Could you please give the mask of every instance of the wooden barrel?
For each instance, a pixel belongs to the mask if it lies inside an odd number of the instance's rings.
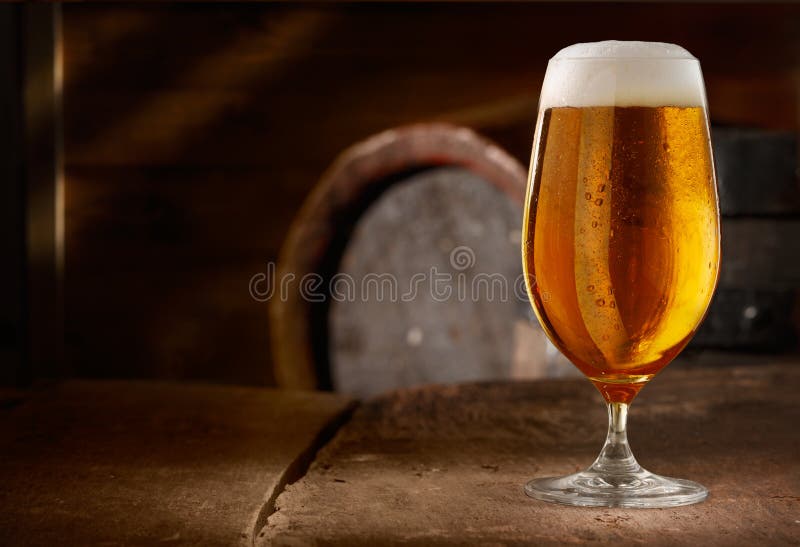
[[[719,285],[707,317],[691,345],[696,348],[715,348],[735,350],[782,351],[796,347],[798,324],[797,313],[800,308],[800,198],[800,188],[798,184],[797,137],[793,134],[750,129],[715,127],[712,132],[718,178],[722,221],[722,263]]]
[[[547,354],[542,332],[536,329],[522,285],[519,240],[527,170],[503,150],[468,129],[440,124],[425,124],[388,131],[369,138],[344,152],[321,180],[293,224],[279,261],[276,278],[315,279],[314,299],[296,285],[283,297],[270,300],[271,328],[276,377],[280,385],[295,388],[332,388],[360,395],[411,384],[532,375],[530,368],[548,366],[530,359]],[[450,278],[441,288],[450,295],[437,294],[431,285],[435,276]]]
[[[501,378],[553,377],[575,374],[575,369],[547,342],[522,291],[519,237],[526,177],[524,168],[504,151],[467,129],[438,124],[413,126],[381,133],[345,151],[321,180],[294,223],[281,255],[276,279],[293,279],[286,293],[270,300],[271,331],[276,377],[280,385],[295,388],[332,388],[361,396],[413,384]],[[783,350],[796,341],[797,288],[800,284],[800,205],[796,197],[794,137],[717,129],[714,134],[723,218],[723,262],[720,285],[707,318],[692,344],[696,348]],[[447,296],[433,288],[436,278],[445,279],[441,288]]]

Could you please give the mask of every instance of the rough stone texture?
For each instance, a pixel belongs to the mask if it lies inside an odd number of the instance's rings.
[[[115,545],[184,544],[222,545],[253,544],[253,531],[260,530],[282,485],[300,475],[330,427],[351,408],[348,398],[326,394],[229,387],[194,386],[133,382],[72,382],[56,388],[45,389],[23,400],[19,391],[0,394],[0,545]]]
[[[677,366],[658,377],[633,404],[629,427],[632,446],[641,464],[655,472],[697,480],[710,488],[710,498],[703,504],[666,510],[590,509],[552,505],[525,497],[521,485],[531,477],[568,473],[588,466],[599,451],[605,431],[605,411],[598,395],[586,380],[556,380],[421,388],[397,392],[369,401],[321,452],[303,479],[289,486],[277,501],[277,508],[258,541],[275,545],[360,545],[385,544],[442,545],[471,543],[483,545],[536,544],[775,545],[800,543],[800,448],[798,391],[800,387],[800,367],[795,363],[710,369]]]

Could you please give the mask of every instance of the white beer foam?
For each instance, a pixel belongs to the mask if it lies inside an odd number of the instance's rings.
[[[574,44],[559,51],[549,62],[540,98],[540,109],[568,106],[578,107],[599,106],[701,106],[706,107],[705,91],[699,61],[683,48],[674,44],[654,42],[638,42],[606,41],[593,43]]]

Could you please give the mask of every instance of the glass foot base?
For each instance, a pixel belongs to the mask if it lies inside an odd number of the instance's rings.
[[[638,508],[657,508],[681,506],[697,503],[706,499],[708,492],[705,487],[692,481],[659,476],[640,468],[638,472],[617,474],[600,473],[591,469],[586,471],[562,477],[551,477],[535,479],[527,483],[524,488],[526,494],[534,499],[574,506]]]

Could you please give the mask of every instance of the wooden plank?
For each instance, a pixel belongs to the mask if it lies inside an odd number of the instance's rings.
[[[722,219],[722,264],[720,272],[720,286],[731,289],[768,290],[772,291],[791,290],[800,288],[800,220],[792,219],[749,218],[735,219]]]
[[[4,454],[0,475],[0,533],[4,543],[34,545],[152,544],[159,542],[182,545],[252,545],[254,530],[260,530],[272,509],[276,493],[302,473],[314,452],[347,414],[351,402],[342,396],[244,388],[113,382],[74,382],[32,394],[26,402],[0,410],[0,453]]]
[[[633,406],[629,422],[632,447],[642,465],[655,472],[696,480],[709,487],[710,497],[702,504],[666,510],[569,508],[527,498],[521,488],[531,477],[570,473],[589,466],[599,450],[606,430],[606,413],[600,397],[587,381],[578,380],[437,386],[397,392],[366,402],[318,457],[307,474],[277,499],[278,510],[270,519],[261,536],[264,545],[372,545],[376,543],[412,545],[497,544],[681,545],[792,544],[800,541],[797,512],[800,471],[796,425],[800,417],[796,396],[800,383],[800,368],[797,361],[746,368],[668,369],[644,390]]]
[[[98,269],[107,275],[120,266],[143,270],[147,260],[190,264],[194,267],[217,264],[221,261],[265,261],[277,252],[293,217],[306,195],[307,189],[293,183],[297,178],[316,177],[319,173],[309,170],[297,170],[279,179],[269,168],[176,166],[159,168],[107,167],[74,168],[70,170],[70,190],[66,204],[66,213],[71,221],[65,226],[70,256],[76,267]],[[107,259],[89,264],[87,260],[102,254]],[[285,207],[277,207],[278,200]],[[260,204],[252,208],[246,204]],[[224,188],[231,189],[225,196]]]
[[[67,357],[70,369],[78,376],[115,378],[158,377],[166,379],[212,380],[251,385],[272,384],[267,305],[250,297],[249,282],[253,276],[267,272],[268,262],[276,262],[280,244],[305,193],[288,181],[275,180],[269,169],[165,168],[132,169],[122,167],[74,169],[67,204],[66,238],[69,243],[65,279]],[[279,193],[284,207],[276,207],[270,192]],[[237,191],[221,197],[221,188],[234,185]]]
[[[25,298],[25,241],[23,168],[21,158],[24,153],[22,138],[22,115],[20,29],[20,5],[4,4],[0,6],[0,80],[3,84],[0,88],[0,182],[0,254],[3,258],[3,265],[0,269],[0,386],[12,386],[23,382],[27,373],[25,369],[25,344],[26,320],[24,312]]]
[[[127,271],[123,261],[107,264],[108,269],[84,267],[82,271],[67,272],[67,282],[80,275],[86,288],[71,310],[66,330],[70,346],[70,365],[81,377],[118,378],[149,378],[180,379],[258,385],[273,383],[270,359],[267,305],[251,298],[248,283],[253,275],[267,271],[261,259],[239,264],[225,262],[216,266],[190,260],[181,263],[180,257],[159,261],[166,251],[147,253],[140,248],[133,251],[141,261]],[[151,264],[159,264],[166,269],[160,274],[148,269]],[[102,361],[101,356],[114,360],[112,365]],[[68,291],[68,299],[80,296]],[[112,271],[115,264],[123,271]]]
[[[690,348],[715,348],[744,351],[763,351],[778,352],[796,349],[800,330],[792,318],[796,312],[799,292],[795,290],[776,290],[730,289],[723,286],[717,288],[710,306],[708,315],[690,343]]]
[[[751,129],[738,129],[717,127],[711,129],[719,191],[721,215],[783,215],[800,213],[800,183],[798,179],[800,168],[797,160],[798,142],[797,136],[792,133],[769,132]]]
[[[715,122],[796,128],[796,26],[800,19],[800,7],[731,5],[723,12],[710,6],[685,6],[680,10],[656,5],[584,6],[585,17],[575,20],[572,6],[530,5],[483,6],[466,5],[246,6],[159,7],[67,6],[66,48],[67,56],[67,164],[270,162],[281,149],[303,149],[303,159],[320,147],[333,146],[328,157],[367,134],[395,125],[430,118],[464,124],[479,110],[526,99],[520,108],[480,119],[474,127],[521,124],[530,130],[539,86],[548,57],[567,42],[586,40],[597,33],[597,19],[603,20],[603,33],[624,37],[644,19],[659,20],[665,38],[685,45],[702,59]],[[149,17],[138,32],[117,25],[102,27],[110,18],[138,20]],[[544,19],[551,21],[531,37],[530,23]],[[692,34],[684,21],[692,18],[704,32]],[[528,156],[531,142],[513,148]],[[742,35],[752,36],[745,49],[740,43]],[[174,28],[180,28],[184,39],[174,40]],[[426,93],[409,95],[407,89],[425,89]],[[493,37],[487,41],[469,39],[476,35]],[[307,140],[308,127],[319,137]],[[266,144],[275,154],[260,153]],[[405,40],[410,30],[416,40]],[[332,92],[320,96],[321,87]]]

